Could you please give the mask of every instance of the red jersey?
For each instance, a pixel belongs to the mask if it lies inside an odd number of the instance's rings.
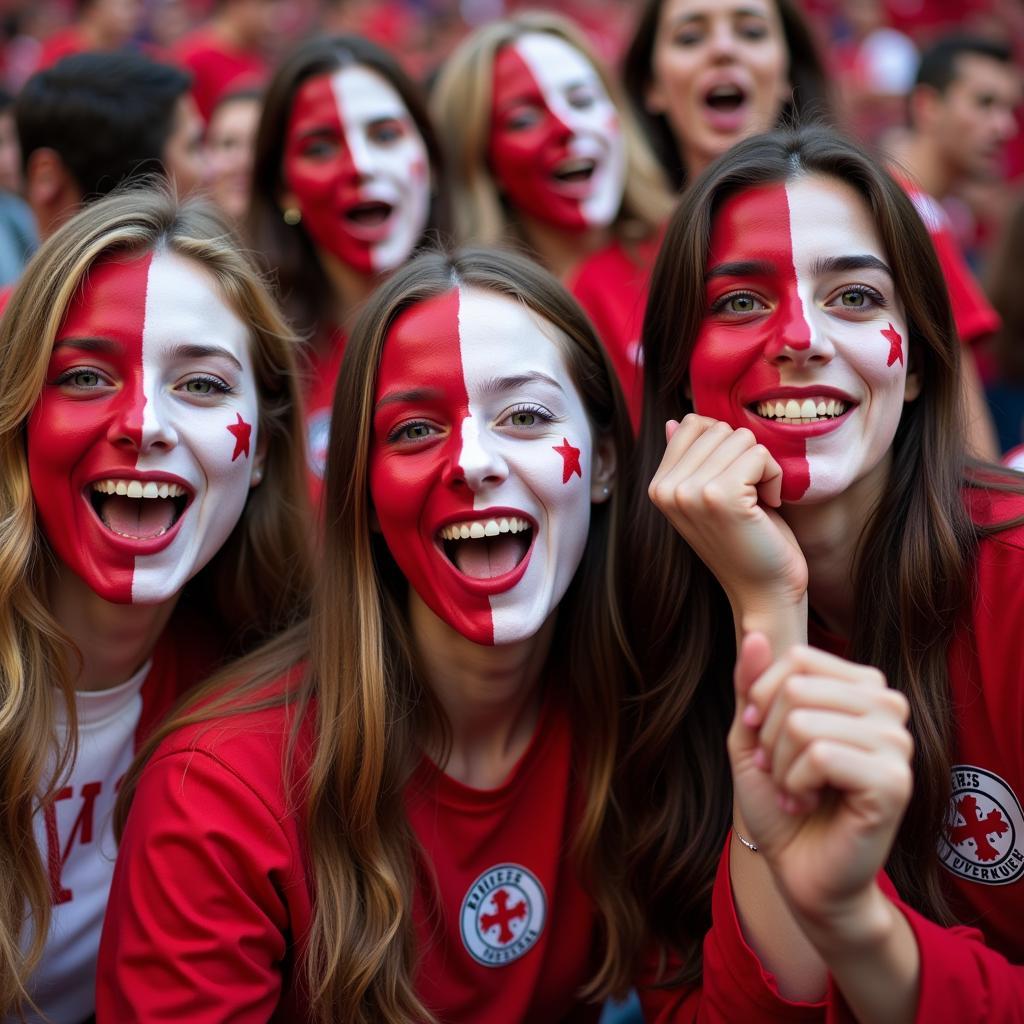
[[[165,741],[143,772],[117,862],[100,955],[98,1022],[299,1022],[309,1017],[300,979],[301,948],[309,927],[312,897],[302,813],[289,798],[282,772],[282,754],[290,732],[289,710],[277,707],[182,730]],[[422,999],[445,1024],[492,1024],[597,1019],[600,1007],[579,1005],[577,993],[594,968],[595,914],[568,854],[578,816],[569,718],[554,698],[544,705],[532,742],[505,782],[494,790],[478,790],[458,783],[424,759],[407,786],[405,800],[409,821],[432,866],[437,884],[422,884],[413,907],[419,957],[415,984]],[[309,756],[312,737],[308,720],[300,734],[299,765]]]
[[[1001,322],[998,314],[991,305],[968,267],[954,235],[946,213],[936,200],[899,175],[894,178],[904,189],[913,202],[932,239],[948,290],[957,331],[963,344],[971,346],[995,333],[999,329]]]
[[[955,741],[951,786],[951,824],[938,849],[955,910],[970,927],[941,928],[901,903],[887,878],[880,878],[883,888],[909,920],[921,954],[920,992],[916,1020],[920,1024],[951,1020],[963,1024],[1024,1021],[1024,965],[1024,941],[1019,924],[1024,917],[1024,818],[1019,797],[1024,794],[1024,745],[1020,740],[1024,711],[1024,660],[1020,652],[1020,632],[1024,619],[1024,527],[1010,527],[980,542],[975,572],[976,592],[954,635],[949,652],[950,692],[954,707]],[[830,991],[828,1001],[812,1008],[780,999],[773,979],[744,941],[735,914],[729,885],[727,844],[713,896],[713,927],[705,944],[705,989],[722,989],[715,973],[724,962],[733,975],[734,1019],[795,1021],[842,1019],[847,1010],[837,991]],[[972,490],[967,499],[975,522],[994,524],[1024,516],[1024,497]],[[841,642],[812,630],[812,642],[844,655]]]
[[[661,231],[656,237],[628,248],[618,239],[581,262],[567,286],[590,318],[618,376],[635,433],[639,428],[642,408],[643,386],[643,360],[641,346],[641,335],[651,273],[662,238]]]
[[[172,61],[193,74],[192,93],[203,121],[208,121],[217,101],[233,87],[240,88],[263,84],[269,70],[264,57],[258,52],[233,49],[208,28],[201,28],[183,37],[174,47],[171,56]]]
[[[340,329],[335,329],[323,351],[309,346],[305,351],[306,366],[303,376],[303,389],[307,439],[308,477],[312,507],[317,510],[320,502],[326,465],[331,415],[335,390],[344,354],[347,337]]]

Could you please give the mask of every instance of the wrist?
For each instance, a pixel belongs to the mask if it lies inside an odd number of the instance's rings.
[[[831,964],[856,959],[885,947],[898,931],[903,915],[884,894],[875,882],[867,890],[847,903],[824,914],[799,910],[794,911],[802,928],[825,960]]]
[[[756,601],[739,597],[729,597],[737,630],[737,642],[749,633],[760,632],[768,638],[775,656],[779,656],[787,649],[795,645],[807,643],[807,597],[805,593],[799,595],[759,596]]]

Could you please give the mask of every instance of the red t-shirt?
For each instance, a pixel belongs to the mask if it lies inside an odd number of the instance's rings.
[[[171,60],[193,74],[192,92],[202,119],[207,122],[217,102],[232,86],[240,88],[261,84],[267,76],[268,68],[262,53],[232,49],[208,28],[200,28],[181,39],[172,49]]]
[[[628,248],[618,239],[581,262],[568,284],[569,289],[591,319],[618,376],[627,405],[634,431],[638,431],[642,409],[643,385],[643,360],[641,348],[641,335],[651,273],[663,235],[659,232],[654,238]]]
[[[97,1000],[99,1022],[297,1022],[308,1018],[308,1007],[299,982],[300,951],[311,920],[311,888],[301,811],[289,799],[282,776],[282,755],[291,727],[288,710],[278,707],[183,730],[163,743],[142,775],[118,859],[100,953]],[[437,887],[421,885],[413,907],[419,957],[416,984],[423,1000],[445,1024],[463,1024],[596,1020],[600,1007],[580,1005],[576,994],[594,968],[595,914],[568,853],[578,816],[570,721],[559,700],[546,701],[532,742],[505,782],[494,790],[478,790],[458,783],[424,759],[405,790],[408,819],[434,870]],[[310,756],[309,720],[300,734],[298,770]]]
[[[71,25],[54,33],[44,41],[40,50],[36,70],[40,71],[48,69],[65,57],[87,51],[92,48],[76,25]]]

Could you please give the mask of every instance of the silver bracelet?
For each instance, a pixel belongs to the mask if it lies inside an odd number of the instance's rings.
[[[758,848],[757,844],[747,839],[733,826],[733,831],[740,843],[754,853],[758,852]]]

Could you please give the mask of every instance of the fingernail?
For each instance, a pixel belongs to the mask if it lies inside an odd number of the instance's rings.
[[[768,770],[769,761],[768,756],[764,749],[759,746],[755,751],[752,759],[755,766],[762,771]]]
[[[758,707],[753,704],[748,704],[742,714],[742,722],[749,727],[757,727],[760,723],[760,715]]]

